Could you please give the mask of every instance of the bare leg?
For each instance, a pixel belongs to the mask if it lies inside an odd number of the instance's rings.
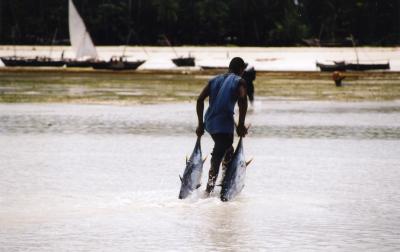
[[[234,150],[234,149],[232,145],[226,152],[224,158],[222,162],[222,182],[225,176],[226,171],[229,166],[233,156]]]

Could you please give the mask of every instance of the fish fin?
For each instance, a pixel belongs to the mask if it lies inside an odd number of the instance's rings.
[[[215,186],[222,187],[222,184],[219,184]]]
[[[203,160],[202,162],[204,163],[206,160],[208,156],[207,154],[206,156]]]
[[[196,187],[197,190],[201,185],[202,184],[198,184]]]
[[[183,178],[179,175],[180,181],[183,182]]]
[[[251,160],[246,161],[246,168],[253,160],[253,158],[249,159]]]

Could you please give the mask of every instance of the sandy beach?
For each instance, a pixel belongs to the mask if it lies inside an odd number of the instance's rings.
[[[209,66],[216,67],[227,66],[231,58],[238,56],[242,57],[260,71],[319,71],[315,64],[317,62],[332,63],[332,61],[343,61],[356,62],[356,52],[354,48],[289,47],[222,47],[192,46],[174,47],[176,55],[171,47],[128,46],[125,55],[130,59],[135,60],[139,59],[147,61],[137,70],[165,70],[178,68],[169,60],[178,56],[184,57],[190,55],[196,57],[196,70],[202,66]],[[63,51],[66,58],[73,58],[74,54],[70,46],[22,46],[2,45],[0,48],[0,56],[48,56],[54,58],[60,58]],[[378,63],[390,62],[390,71],[400,71],[400,48],[396,47],[359,47],[357,50],[360,62]],[[100,59],[108,59],[112,56],[117,56],[122,55],[125,46],[96,46]]]

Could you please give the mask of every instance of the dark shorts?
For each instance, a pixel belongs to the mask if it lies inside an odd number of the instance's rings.
[[[213,158],[216,162],[220,163],[222,159],[227,151],[228,150],[232,148],[233,141],[234,137],[233,134],[219,133],[211,135],[214,142],[214,146],[212,154],[212,160]]]
[[[226,165],[231,158],[233,153],[233,146],[232,148],[233,140],[233,134],[223,134],[219,133],[217,134],[211,134],[212,138],[214,141],[214,146],[212,154],[211,162],[211,166],[209,172],[209,179],[207,185],[206,192],[210,193],[214,188],[219,171],[219,168],[223,158],[225,159],[224,161]]]

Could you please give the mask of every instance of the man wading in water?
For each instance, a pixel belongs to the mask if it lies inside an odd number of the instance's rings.
[[[233,142],[235,125],[234,118],[234,108],[237,101],[239,109],[239,122],[236,128],[237,136],[244,137],[247,133],[247,129],[245,126],[245,119],[248,105],[247,100],[246,83],[241,77],[245,69],[245,64],[242,58],[236,57],[231,60],[228,73],[219,75],[210,80],[197,99],[197,107],[198,125],[196,133],[199,137],[203,135],[205,128],[210,134],[214,142],[214,146],[212,154],[211,163],[206,191],[207,196],[213,191],[219,171],[219,167],[223,158],[223,166],[226,167],[230,160],[234,151],[232,146]],[[207,97],[209,97],[209,106],[203,120],[204,102]]]

